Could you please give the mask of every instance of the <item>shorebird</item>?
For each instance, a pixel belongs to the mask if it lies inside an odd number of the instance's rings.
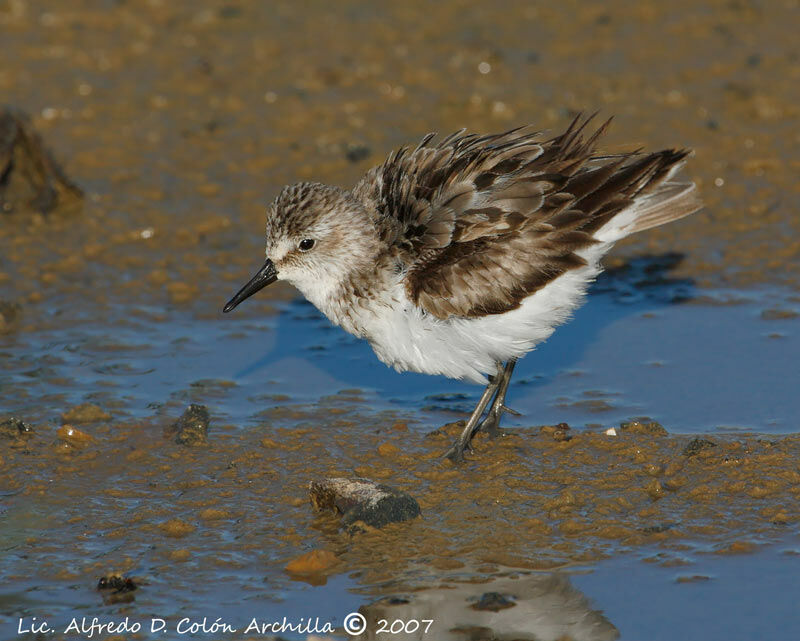
[[[528,126],[497,134],[480,136],[461,130],[434,144],[435,134],[426,135],[416,147],[404,147],[390,154],[384,163],[369,170],[351,191],[310,181],[285,187],[267,210],[266,263],[223,308],[225,313],[278,278],[289,282],[334,323],[369,342],[379,359],[399,370],[435,374],[487,384],[482,396],[447,456],[459,463],[478,429],[497,434],[510,381],[517,359],[548,338],[582,301],[588,286],[601,271],[600,258],[621,238],[687,216],[702,207],[693,183],[673,180],[690,151],[682,149],[602,155],[595,148],[610,119],[590,135],[585,132],[592,118],[576,117],[563,133],[550,139]]]

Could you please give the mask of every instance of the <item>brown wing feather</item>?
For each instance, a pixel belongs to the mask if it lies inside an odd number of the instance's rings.
[[[610,121],[585,138],[584,133],[591,118],[577,117],[562,135],[545,141],[529,127],[481,137],[459,131],[432,147],[433,135],[426,136],[415,150],[401,149],[368,173],[353,192],[374,207],[378,215],[395,223],[387,242],[394,247],[406,270],[405,284],[408,297],[432,315],[444,319],[451,316],[474,317],[505,312],[518,307],[525,298],[565,272],[586,264],[576,252],[595,243],[594,233],[637,199],[651,203],[640,225],[634,225],[630,232],[664,223],[697,210],[697,202],[666,181],[689,152],[669,150],[645,155],[635,153],[606,157],[595,155],[595,143]]]

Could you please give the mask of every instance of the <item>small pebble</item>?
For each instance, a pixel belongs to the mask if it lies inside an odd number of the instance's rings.
[[[90,435],[70,425],[63,425],[56,432],[58,438],[68,445],[78,449],[83,448],[93,443],[95,439]]]
[[[326,550],[317,550],[315,549],[288,562],[285,568],[287,573],[299,575],[307,575],[323,573],[333,567],[338,563],[338,558],[333,552]]]
[[[32,428],[21,420],[15,417],[10,417],[0,421],[0,437],[15,439],[29,435],[33,432]]]

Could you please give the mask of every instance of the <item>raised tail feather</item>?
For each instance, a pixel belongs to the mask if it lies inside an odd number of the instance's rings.
[[[691,153],[687,150],[676,151],[667,150],[648,155],[642,162],[650,161],[652,167],[642,179],[633,199],[633,203],[610,220],[597,231],[594,237],[603,242],[613,242],[627,236],[683,218],[701,209],[703,204],[697,193],[696,184],[689,182],[678,182],[670,179],[684,166],[684,158]]]
[[[661,185],[653,193],[636,202],[634,206],[636,216],[632,224],[628,229],[628,233],[637,233],[687,216],[701,209],[703,204],[699,197],[694,183],[682,182],[669,182]]]

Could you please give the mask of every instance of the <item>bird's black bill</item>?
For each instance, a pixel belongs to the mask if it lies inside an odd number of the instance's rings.
[[[229,312],[246,299],[273,282],[277,279],[277,272],[271,260],[267,259],[265,263],[262,267],[248,283],[244,285],[226,305],[223,309],[223,313]]]

